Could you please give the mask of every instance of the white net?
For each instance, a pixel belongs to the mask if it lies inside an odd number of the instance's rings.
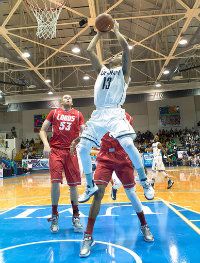
[[[56,37],[56,34],[57,22],[63,7],[63,2],[58,1],[54,0],[39,0],[41,1],[35,0],[27,0],[29,7],[33,13],[37,20],[37,24],[38,24],[36,35],[40,38],[45,39],[51,39]]]

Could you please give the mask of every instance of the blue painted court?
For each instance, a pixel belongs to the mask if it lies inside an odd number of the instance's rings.
[[[128,203],[103,204],[94,229],[94,237],[96,244],[92,247],[92,251],[90,257],[83,259],[79,258],[79,250],[82,237],[82,233],[74,233],[71,224],[71,215],[72,211],[70,205],[64,205],[60,206],[60,231],[56,234],[51,234],[49,230],[49,224],[46,219],[50,216],[51,210],[51,206],[20,206],[0,213],[0,263],[42,262],[85,262],[89,263],[96,262],[116,262],[159,263],[196,263],[200,262],[200,237],[198,233],[171,208],[161,201],[145,202],[143,204],[147,220],[155,239],[154,243],[145,243],[140,232],[137,217],[133,211],[132,206]],[[192,224],[199,226],[200,218],[200,214],[176,206],[172,207],[182,215]],[[82,222],[86,225],[90,205],[80,205]]]

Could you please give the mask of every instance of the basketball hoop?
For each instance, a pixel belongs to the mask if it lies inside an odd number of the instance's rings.
[[[38,26],[37,29],[36,35],[40,38],[47,39],[51,39],[56,37],[56,28],[58,19],[62,10],[64,4],[64,0],[25,0],[29,7],[32,12],[36,18]]]

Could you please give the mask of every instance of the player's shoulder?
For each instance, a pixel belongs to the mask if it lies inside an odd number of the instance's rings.
[[[57,109],[58,108],[54,109],[51,109],[49,113],[49,115],[51,115],[55,114],[55,113]]]
[[[63,109],[59,107],[57,108],[55,108],[50,111],[52,112],[56,112],[63,111]]]

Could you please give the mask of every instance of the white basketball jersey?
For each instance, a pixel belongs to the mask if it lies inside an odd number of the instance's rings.
[[[112,107],[119,106],[123,105],[126,97],[126,91],[128,87],[128,86],[125,82],[122,67],[118,67],[111,69],[106,68],[108,67],[103,66],[97,78],[94,88],[94,103],[96,107]]]
[[[153,157],[162,156],[161,149],[158,148],[158,146],[159,142],[154,143],[152,144],[153,152]]]

